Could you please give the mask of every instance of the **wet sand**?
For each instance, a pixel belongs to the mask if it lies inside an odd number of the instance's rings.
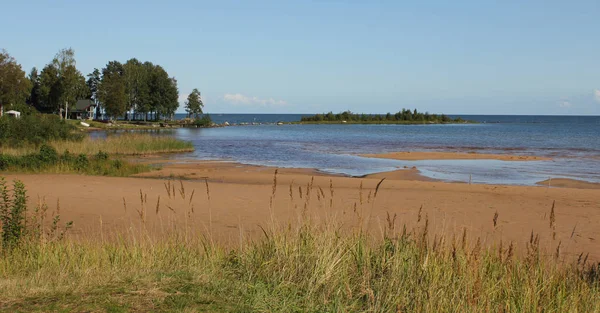
[[[600,189],[600,183],[596,183],[579,180],[562,178],[554,178],[542,181],[536,183],[537,185],[549,187],[571,188],[584,189]]]
[[[479,153],[449,152],[414,152],[406,151],[404,152],[395,152],[376,154],[366,154],[360,155],[364,157],[379,158],[401,160],[408,160],[412,161],[421,160],[459,160],[480,159],[484,159],[508,161],[538,161],[551,160],[550,158],[537,156],[509,155],[511,154],[485,154]]]
[[[260,226],[268,227],[272,220],[281,225],[296,225],[306,218],[334,220],[346,229],[365,228],[380,236],[387,225],[386,216],[397,216],[394,225],[398,231],[404,223],[409,229],[422,228],[428,219],[430,237],[442,233],[450,242],[452,235],[460,236],[465,228],[472,243],[479,237],[486,246],[514,242],[519,252],[524,250],[532,232],[540,235],[542,247],[550,256],[560,241],[562,256],[575,258],[580,252],[590,253],[590,258],[600,261],[600,195],[595,189],[559,188],[489,185],[475,185],[429,181],[422,178],[414,168],[356,178],[329,175],[305,169],[279,169],[274,190],[274,169],[223,162],[194,162],[167,166],[159,171],[143,175],[152,177],[121,178],[72,175],[9,175],[7,179],[20,179],[26,184],[32,205],[43,197],[53,211],[60,200],[60,213],[63,221],[73,220],[74,226],[71,236],[98,236],[113,232],[123,232],[142,224],[139,212],[143,212],[146,228],[163,229],[188,227],[210,232],[218,240],[233,243],[262,236]],[[549,215],[555,201],[556,225],[554,230],[549,227]],[[376,185],[384,178],[376,198],[374,197]],[[498,216],[495,227],[493,219],[496,212]],[[269,204],[274,191],[273,205]],[[170,179],[181,176],[184,180]]]

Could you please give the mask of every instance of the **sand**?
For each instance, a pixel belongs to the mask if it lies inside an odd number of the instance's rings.
[[[573,179],[559,178],[553,178],[547,180],[541,181],[536,183],[537,185],[549,187],[571,188],[586,189],[600,189],[600,183],[596,183],[578,180]]]
[[[388,214],[396,217],[394,225],[399,230],[404,223],[409,229],[422,228],[427,218],[431,237],[441,233],[449,240],[454,235],[460,236],[465,228],[472,244],[478,236],[486,246],[514,242],[519,252],[524,250],[532,232],[541,235],[541,244],[547,254],[552,254],[560,241],[562,257],[574,258],[582,252],[589,253],[592,260],[600,260],[600,192],[593,189],[559,188],[488,185],[474,185],[423,180],[414,169],[402,170],[359,178],[332,176],[305,169],[279,169],[272,209],[270,203],[273,192],[274,169],[221,162],[175,164],[145,176],[185,176],[185,180],[137,177],[125,178],[66,175],[8,175],[9,180],[18,178],[26,184],[32,205],[43,197],[53,211],[60,200],[60,213],[63,221],[74,221],[71,237],[104,236],[113,232],[122,232],[141,225],[140,211],[148,229],[192,228],[211,233],[216,240],[232,243],[263,236],[259,226],[268,227],[273,219],[277,225],[297,225],[308,216],[316,220],[334,220],[346,229],[355,229],[361,226],[378,236],[382,236]],[[556,229],[550,229],[548,216],[555,201]],[[375,186],[384,178],[376,199],[373,195]],[[305,193],[314,179],[309,198]],[[498,216],[496,227],[492,219],[496,212]],[[420,207],[422,207],[421,221],[417,223]],[[205,179],[208,183],[210,200],[207,194]],[[556,231],[556,240],[551,239]]]
[[[412,161],[417,160],[454,160],[477,159],[489,159],[507,161],[540,161],[551,160],[550,158],[537,156],[512,155],[508,154],[486,154],[471,152],[467,153],[461,152],[414,152],[407,151],[403,152],[395,152],[376,154],[366,154],[360,155],[364,157],[379,158],[401,160],[408,160]]]

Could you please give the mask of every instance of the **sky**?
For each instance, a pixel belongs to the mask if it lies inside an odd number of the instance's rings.
[[[0,21],[0,49],[6,49],[27,71],[35,66],[42,69],[60,49],[71,47],[75,50],[78,69],[85,75],[113,60],[124,62],[131,57],[161,65],[178,80],[182,113],[184,100],[194,87],[201,91],[206,111],[213,113],[314,113],[349,110],[359,113],[396,112],[404,108],[447,114],[563,114],[600,115],[600,0],[551,1],[274,1],[138,1],[32,0],[28,1],[4,1]]]

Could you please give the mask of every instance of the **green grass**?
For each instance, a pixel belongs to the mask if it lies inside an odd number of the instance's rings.
[[[183,141],[169,136],[165,136],[145,134],[120,134],[106,137],[105,139],[94,139],[87,137],[80,141],[66,141],[62,140],[49,142],[48,144],[58,151],[68,151],[74,154],[96,155],[100,151],[115,155],[137,155],[167,153],[190,152],[194,150],[193,145],[189,142]],[[40,148],[36,146],[29,145],[27,146],[13,148],[5,147],[0,147],[0,154],[11,155],[24,155],[34,153]]]
[[[94,155],[88,157],[86,154],[74,154],[66,150],[63,154],[59,154],[52,146],[43,145],[38,152],[25,155],[6,155],[0,154],[0,171],[11,173],[54,173],[58,174],[67,173],[107,176],[118,176],[123,177],[145,172],[151,171],[152,167],[145,164],[137,164],[129,162],[116,158],[111,158],[107,153],[100,151]]]

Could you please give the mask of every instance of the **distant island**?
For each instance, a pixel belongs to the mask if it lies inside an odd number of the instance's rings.
[[[452,118],[444,114],[434,114],[418,112],[417,109],[411,110],[407,109],[404,109],[394,114],[389,113],[385,114],[358,114],[348,111],[336,114],[332,112],[302,117],[300,123],[343,123],[366,124],[435,124],[458,123],[473,123],[470,121],[466,121],[459,117],[455,118]]]

